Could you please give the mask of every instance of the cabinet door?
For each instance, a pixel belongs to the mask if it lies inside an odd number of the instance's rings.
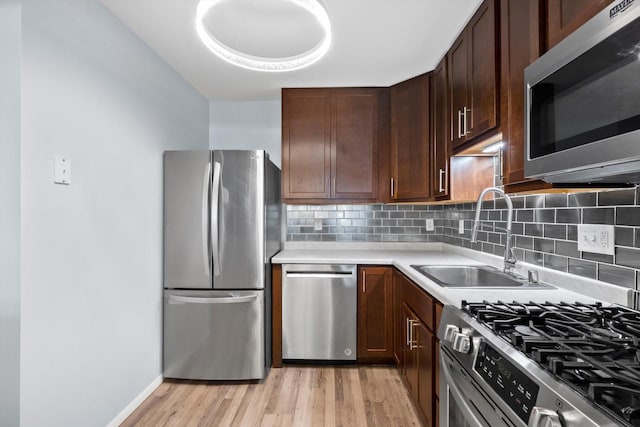
[[[447,53],[449,84],[449,116],[451,123],[451,127],[450,139],[453,149],[466,142],[466,136],[464,132],[464,125],[463,120],[464,110],[467,106],[468,61],[466,31],[463,31]]]
[[[406,305],[403,305],[402,309],[403,313],[403,320],[405,349],[404,354],[404,374],[409,388],[409,392],[413,399],[416,400],[418,396],[418,361],[416,348],[416,329],[418,322],[416,318]]]
[[[440,343],[437,339],[435,340],[434,349],[434,393],[437,399],[440,395],[440,350]]]
[[[467,107],[472,111],[467,111],[463,118],[466,122],[467,140],[477,136],[496,127],[498,122],[498,88],[496,22],[496,15],[495,0],[485,0],[477,11],[467,27],[468,51],[468,84]]]
[[[538,0],[528,2],[501,0],[500,10],[501,16],[501,74],[502,78],[501,95],[501,115],[503,139],[505,143],[503,159],[504,158],[503,183],[507,185],[525,181],[524,174],[525,142],[524,123],[525,113],[524,109],[525,97],[524,69],[531,63],[540,56],[542,46],[540,28],[540,9]]]
[[[330,90],[320,89],[285,89],[282,93],[282,164],[283,198],[288,199],[327,199],[331,196],[330,185],[331,177]]]
[[[332,198],[343,199],[361,199],[375,201],[378,194],[378,161],[379,148],[378,125],[378,91],[374,89],[352,89],[333,89],[331,120],[331,140]]]
[[[392,87],[391,94],[391,172],[393,200],[427,200],[430,196],[430,123],[429,104],[430,74],[425,74],[409,80]]]
[[[434,326],[433,331],[436,335],[438,333],[440,322],[442,315],[443,310],[443,306],[442,304],[438,302],[434,302]]]
[[[549,49],[566,37],[612,2],[610,0],[546,0],[547,20],[547,48]]]
[[[450,148],[449,144],[450,124],[447,106],[447,59],[445,56],[432,73],[431,100],[432,98],[432,157],[433,161],[432,176],[432,191],[435,197],[440,200],[448,198],[449,192],[449,168]]]
[[[432,332],[427,329],[424,325],[418,323],[415,328],[415,333],[417,344],[416,353],[417,351],[418,379],[418,404],[427,422],[427,426],[433,426],[433,404],[434,396],[433,392],[434,382],[434,344],[435,338]]]
[[[393,318],[394,354],[396,362],[400,367],[402,372],[404,360],[403,358],[405,345],[403,328],[404,324],[402,308],[402,291],[405,280],[403,276],[394,269],[393,274]]]
[[[359,267],[358,319],[358,352],[357,356],[359,360],[365,360],[383,362],[392,362],[394,357],[393,340],[393,292],[392,267]]]

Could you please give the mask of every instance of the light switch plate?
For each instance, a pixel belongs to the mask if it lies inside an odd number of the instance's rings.
[[[434,231],[434,220],[433,218],[429,218],[425,220],[425,223],[426,231]]]
[[[614,225],[604,225],[580,224],[578,227],[578,250],[592,253],[596,253],[614,255],[615,249],[614,245],[615,241],[614,229]]]
[[[71,181],[71,160],[69,157],[56,155],[54,158],[54,183],[66,185],[70,185]]]
[[[459,220],[459,224],[458,233],[460,234],[464,234],[464,220]]]

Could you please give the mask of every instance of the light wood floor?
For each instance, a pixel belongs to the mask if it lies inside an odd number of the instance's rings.
[[[272,369],[266,379],[260,382],[226,383],[179,381],[163,382],[121,426],[339,426],[421,426],[419,419],[395,366],[302,366],[290,365],[280,369]]]

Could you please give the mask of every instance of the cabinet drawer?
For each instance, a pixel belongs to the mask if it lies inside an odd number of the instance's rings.
[[[433,307],[434,303],[432,298],[417,288],[417,286],[407,281],[404,284],[402,293],[404,302],[411,308],[420,319],[430,330],[434,331],[433,312],[434,314]]]

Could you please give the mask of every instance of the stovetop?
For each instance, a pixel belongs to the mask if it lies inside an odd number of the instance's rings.
[[[464,300],[461,308],[495,332],[499,336],[537,362],[541,367],[550,372],[625,425],[640,426],[640,313],[620,306],[606,306],[602,304],[564,303],[542,303],[496,302],[468,303]]]

